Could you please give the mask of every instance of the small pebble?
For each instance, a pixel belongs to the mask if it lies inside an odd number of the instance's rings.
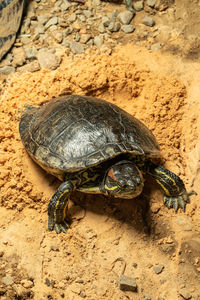
[[[105,33],[106,31],[106,30],[103,23],[101,23],[97,26],[99,27],[97,28],[100,33]]]
[[[188,300],[192,298],[192,296],[188,289],[184,288],[183,287],[180,291],[179,289],[179,293],[183,298],[184,299]]]
[[[137,286],[136,282],[134,278],[123,275],[121,275],[120,278],[120,290],[125,291],[135,291],[133,292],[137,291]]]
[[[151,297],[149,295],[145,295],[144,298],[146,300],[151,300]]]
[[[153,8],[155,5],[157,0],[147,0],[146,4],[150,7]]]
[[[8,75],[15,72],[16,68],[15,70],[15,67],[11,66],[3,66],[5,67],[1,67],[0,70],[0,74],[7,75]]]
[[[61,61],[61,57],[58,56],[46,50],[43,50],[38,52],[38,60],[41,67],[42,68],[47,69],[54,70],[59,66]]]
[[[132,33],[135,29],[135,27],[134,26],[130,24],[131,25],[122,25],[121,28],[122,31],[127,34],[128,33]]]
[[[1,281],[3,281],[1,282],[7,286],[12,285],[14,282],[13,278],[10,276],[6,276],[4,277],[3,277]]]
[[[21,282],[22,286],[26,288],[30,288],[34,286],[33,282],[31,280],[23,279],[25,280],[21,280]]]
[[[153,267],[153,269],[156,274],[160,274],[163,270],[164,269],[164,265],[157,265]]]
[[[158,41],[158,43],[154,43],[151,47],[151,51],[157,51],[161,49],[161,45]]]
[[[138,2],[134,2],[133,6],[136,11],[140,11],[143,10],[144,4],[144,2],[142,1],[136,1]]]
[[[58,23],[58,17],[54,16],[56,17],[53,17],[50,19],[49,20],[45,25],[46,30],[47,29],[51,26],[53,25],[57,25]]]
[[[101,36],[95,36],[94,39],[94,43],[99,49],[103,44],[103,37]]]
[[[118,18],[120,21],[122,23],[126,25],[130,23],[134,16],[135,15],[134,12],[132,12],[127,10],[118,14]]]
[[[150,17],[149,16],[145,16],[142,20],[142,24],[146,25],[147,26],[153,27],[155,25],[155,21]]]
[[[109,27],[108,25],[108,30],[111,32],[118,32],[120,28],[120,23],[116,22],[117,23],[114,22],[110,22]]]
[[[70,50],[75,54],[79,54],[84,53],[84,47],[81,43],[74,41],[73,40],[70,44]]]

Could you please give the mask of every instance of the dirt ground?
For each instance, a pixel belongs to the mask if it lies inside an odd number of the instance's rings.
[[[111,56],[101,55],[78,57],[72,60],[63,55],[62,65],[55,71],[41,71],[34,73],[12,74],[2,86],[0,117],[0,162],[1,166],[0,177],[1,197],[0,242],[0,299],[6,299],[91,299],[163,299],[167,300],[186,299],[200,299],[199,279],[200,275],[200,216],[199,193],[200,168],[199,135],[200,123],[199,116],[200,64],[196,62],[183,62],[180,58],[158,52],[150,53],[146,49],[131,45],[117,48]],[[20,140],[18,129],[19,117],[24,104],[37,104],[48,101],[52,98],[65,93],[72,93],[96,96],[115,103],[140,119],[153,131],[161,147],[163,160],[166,166],[179,175],[184,181],[188,190],[195,189],[197,196],[192,196],[185,213],[180,211],[176,214],[163,205],[161,192],[156,184],[148,177],[143,193],[136,199],[111,201],[106,197],[75,193],[70,204],[71,226],[67,233],[58,235],[47,231],[47,206],[50,198],[60,183],[39,168],[28,156]],[[136,279],[137,292],[121,291],[119,287],[119,277],[126,263],[124,274]],[[160,268],[161,272],[155,272]]]

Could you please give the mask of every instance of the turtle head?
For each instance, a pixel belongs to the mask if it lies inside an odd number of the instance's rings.
[[[130,161],[125,161],[123,160],[111,166],[108,170],[104,178],[103,188],[106,194],[108,194],[118,198],[122,198],[129,199],[133,198],[139,195],[142,191],[144,184],[144,180],[141,172],[137,167],[135,164]]]

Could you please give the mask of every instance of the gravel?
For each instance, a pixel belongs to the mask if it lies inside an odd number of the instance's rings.
[[[12,59],[9,61],[6,56],[4,60],[0,63],[0,74],[7,75],[16,71],[25,72],[34,72],[42,68],[53,70],[59,66],[61,61],[61,57],[49,52],[50,48],[63,49],[67,55],[74,55],[84,53],[87,48],[94,45],[99,48],[103,47],[100,52],[110,54],[122,37],[127,34],[130,35],[132,40],[139,39],[146,42],[146,46],[149,50],[154,51],[161,49],[161,44],[152,40],[159,34],[159,30],[152,33],[141,27],[133,21],[135,14],[144,7],[147,14],[143,19],[142,23],[150,27],[154,26],[155,22],[149,14],[157,12],[157,7],[161,10],[162,3],[158,0],[147,0],[146,2],[142,0],[134,1],[135,12],[124,9],[121,13],[117,8],[108,13],[104,8],[107,4],[99,0],[93,0],[90,5],[71,2],[66,0],[60,0],[56,1],[49,7],[46,2],[37,0],[33,3],[28,4],[27,13],[22,22],[21,30],[12,49]],[[137,27],[140,30],[140,34],[134,32]],[[41,49],[47,51],[42,54]],[[151,40],[147,40],[150,36]]]

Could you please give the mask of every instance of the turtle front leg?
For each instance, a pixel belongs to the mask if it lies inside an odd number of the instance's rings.
[[[183,211],[185,211],[186,204],[189,203],[189,197],[197,192],[193,191],[187,192],[184,184],[180,177],[179,177],[175,174],[162,166],[153,166],[155,167],[151,167],[150,173],[155,179],[160,186],[164,193],[164,203],[169,209],[174,207],[174,211],[177,212],[180,207]]]
[[[48,230],[51,231],[55,230],[57,234],[61,233],[61,232],[65,233],[69,226],[66,220],[66,215],[69,198],[70,193],[74,190],[75,190],[76,186],[70,181],[65,181],[67,182],[62,183],[52,197],[49,203],[48,208]]]

